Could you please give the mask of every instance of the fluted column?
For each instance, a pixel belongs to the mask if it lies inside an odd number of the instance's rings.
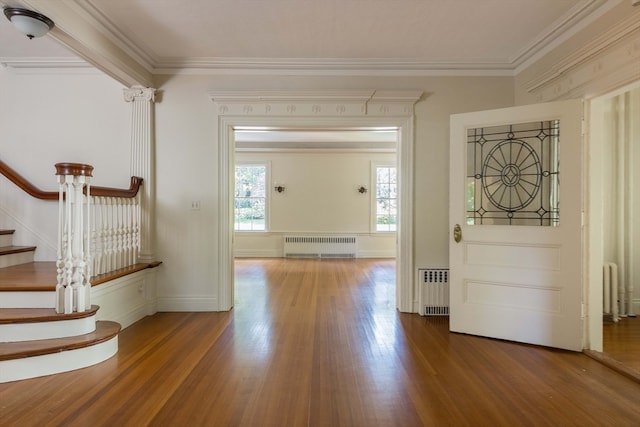
[[[144,262],[155,261],[155,153],[154,112],[155,89],[138,86],[123,90],[125,101],[132,103],[131,148],[131,175],[144,178],[140,196],[141,214],[140,223],[140,248],[138,260]]]

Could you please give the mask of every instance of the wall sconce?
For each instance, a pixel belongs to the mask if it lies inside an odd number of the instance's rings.
[[[368,191],[366,187],[367,186],[361,185],[359,186],[358,186],[357,190],[360,194],[364,194]]]
[[[24,34],[30,39],[43,36],[54,27],[54,22],[47,17],[39,13],[25,9],[8,7],[4,9],[4,13],[7,18],[14,26],[17,30]]]
[[[285,191],[285,186],[283,185],[276,184],[276,186],[274,188],[275,191],[279,193],[281,193]]]

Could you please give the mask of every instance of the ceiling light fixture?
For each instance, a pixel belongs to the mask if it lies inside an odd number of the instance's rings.
[[[30,39],[43,36],[54,27],[54,22],[47,17],[37,12],[25,9],[8,7],[4,9],[4,13],[8,20],[12,22],[16,29],[26,35]]]

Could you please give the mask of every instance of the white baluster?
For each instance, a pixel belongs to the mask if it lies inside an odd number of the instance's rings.
[[[89,223],[90,205],[88,199],[85,207],[83,192],[84,187],[88,185],[93,167],[88,165],[72,163],[60,163],[55,165],[60,187],[59,206],[59,234],[57,268],[56,303],[56,311],[67,313],[75,311],[85,311],[90,305],[89,289],[90,285],[88,276],[90,269],[89,237],[84,236],[91,231],[85,228],[85,215],[88,227]]]

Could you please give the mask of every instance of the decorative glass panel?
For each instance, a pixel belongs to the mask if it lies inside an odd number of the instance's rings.
[[[467,143],[467,225],[528,225],[555,226],[559,225],[559,160],[558,155],[559,133],[559,120],[469,129]]]

